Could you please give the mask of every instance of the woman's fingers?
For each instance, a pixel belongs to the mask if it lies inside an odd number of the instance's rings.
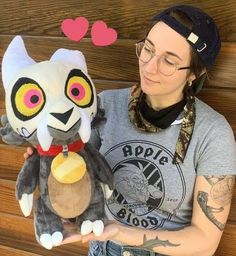
[[[32,155],[34,150],[33,147],[27,147],[26,151],[23,155],[24,159],[26,160],[27,159]]]
[[[82,235],[77,233],[78,234],[74,234],[67,236],[69,237],[64,238],[64,239],[61,243],[60,245],[71,243],[81,241],[82,239]]]
[[[27,153],[30,155],[34,154],[33,153],[33,148],[31,147],[27,147]]]
[[[29,157],[29,154],[28,153],[24,153],[23,156],[25,160]]]

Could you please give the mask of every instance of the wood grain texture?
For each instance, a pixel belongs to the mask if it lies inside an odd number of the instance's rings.
[[[235,135],[236,133],[236,89],[232,88],[221,88],[215,89],[211,87],[207,87],[202,89],[202,91],[196,96],[201,100],[202,100],[218,112],[225,116],[225,117],[231,126]],[[104,90],[111,89],[126,88],[131,86],[137,82],[125,82],[117,81],[109,80],[111,81],[103,80],[95,80],[95,85],[98,92],[100,92]],[[0,114],[6,113],[5,108],[4,97],[0,93]],[[12,165],[15,166],[15,164]],[[1,155],[0,158],[1,160]]]
[[[0,180],[0,198],[1,202],[0,207],[0,211],[1,213],[5,213],[17,215],[23,217],[23,215],[21,211],[17,199],[16,201],[15,192],[15,182],[7,180],[1,179]],[[31,217],[32,219],[32,214]]]
[[[15,181],[15,174],[18,173],[21,168],[24,161],[23,154],[25,152],[25,148],[21,147],[9,146],[10,145],[1,144],[0,147],[0,153],[1,151],[0,158],[0,170],[1,178],[10,179],[14,179]]]
[[[138,67],[134,43],[144,37],[150,18],[155,14],[178,1],[168,0],[162,1],[150,0],[146,1],[140,0],[115,1],[111,0],[98,0],[94,1],[78,0],[33,0],[29,1],[21,0],[0,0],[0,62],[8,44],[14,36],[18,34],[23,35],[28,53],[37,61],[47,60],[59,48],[77,49],[82,51],[85,55],[89,71],[98,91],[115,88],[126,88],[139,80]],[[23,155],[25,147],[8,146],[1,142],[0,149],[0,255],[33,255],[55,255],[59,256],[70,255],[87,255],[88,245],[77,243],[63,246],[47,251],[37,244],[34,237],[33,224],[33,217],[23,218],[15,197],[15,181],[24,160]],[[211,0],[207,1],[203,0],[196,1],[190,0],[183,0],[180,4],[192,4],[208,12],[215,20],[220,30],[220,34],[223,42],[221,51],[212,70],[209,74],[210,79],[206,84],[199,97],[226,117],[236,134],[236,47],[236,0],[219,1]],[[235,189],[229,219],[220,244],[216,256],[236,256],[236,187]],[[78,44],[67,39],[60,29],[61,23],[66,18],[73,18],[84,16],[89,19],[90,27],[85,38]],[[118,39],[115,44],[107,47],[96,47],[92,44],[90,32],[91,26],[97,20],[103,20],[107,22],[108,26],[116,29],[118,33]],[[0,82],[0,115],[5,114],[4,91]]]
[[[24,218],[21,213],[19,209],[18,203],[15,198],[14,193],[15,186],[15,182],[6,180],[0,179],[0,198],[1,202],[0,207],[0,243],[15,248],[27,250],[38,253],[44,249],[40,248],[34,239],[33,229],[32,214],[30,218]],[[236,196],[236,186],[234,192],[234,201],[233,201],[229,217],[229,220],[222,238],[222,241],[219,247],[217,252],[217,256],[233,256],[235,252],[234,247],[232,250],[232,242],[234,242],[236,234],[236,224],[235,220],[236,212],[236,206],[235,202]],[[56,254],[59,255],[75,255],[74,252],[71,252],[71,246],[70,248],[65,254]],[[78,253],[77,249],[79,249],[75,245],[71,245],[75,252]],[[16,238],[18,240],[17,247],[15,247]],[[8,239],[5,235],[10,235],[8,234],[12,235]],[[4,237],[4,239],[1,239],[1,233]],[[1,252],[1,246],[0,249],[0,255],[4,255]],[[41,255],[52,255],[54,254],[45,254]],[[61,249],[65,247],[65,246],[59,248]],[[18,242],[20,237],[20,243]],[[79,247],[81,245],[77,243]],[[85,253],[80,255],[86,255]],[[57,252],[61,253],[61,251]]]
[[[63,36],[60,27],[62,21],[67,18],[75,18],[79,16],[84,16],[90,21],[90,29],[95,20],[105,20],[109,26],[117,30],[120,39],[127,39],[134,38],[139,39],[144,36],[147,25],[153,16],[162,10],[178,2],[169,0],[162,1],[150,0],[146,1],[140,0],[121,1],[105,0],[90,1],[84,0],[77,1],[73,0],[33,0],[29,1],[19,0],[1,0],[0,7],[0,34],[17,34],[47,36]],[[233,0],[218,1],[212,0],[207,1],[203,0],[194,1],[192,0],[183,0],[180,4],[191,4],[204,10],[214,18],[220,29],[221,35],[223,41],[236,41],[236,21],[235,16],[236,2]],[[90,38],[90,30],[86,35]]]
[[[0,245],[0,255],[5,256],[14,256],[12,255],[17,256],[40,256],[40,254],[38,254],[34,253],[21,250],[10,247]]]
[[[0,205],[0,212],[9,213],[7,214],[15,213],[13,214],[19,216],[23,216],[18,204],[18,202],[15,197],[15,182],[10,180],[0,179],[0,201],[2,202]],[[235,186],[234,193],[231,208],[229,216],[229,222],[236,222],[235,215],[236,217],[236,188]],[[38,196],[38,192],[36,191],[35,195]],[[33,218],[32,212],[30,218]]]
[[[40,37],[24,36],[24,41],[29,55],[36,61],[42,61],[50,59],[51,55],[59,48],[64,48],[82,51],[85,56],[89,73],[92,79],[123,81],[139,81],[138,62],[135,53],[135,42],[138,40],[118,40],[113,45],[106,47],[94,47],[90,39],[84,39],[78,44],[63,38]],[[235,70],[236,64],[236,42],[231,43],[223,43],[221,52],[220,53],[213,68],[209,72],[209,79],[206,84],[206,87],[219,87],[236,88],[236,74]],[[11,36],[2,36],[0,33],[0,62],[8,45],[13,37]],[[2,87],[1,88],[0,95],[4,94]]]
[[[35,238],[33,227],[33,220],[29,218],[22,217],[11,214],[1,213],[0,211],[0,245],[14,248],[19,250],[23,250],[41,255],[45,255],[49,256],[54,255],[58,255],[62,256],[63,255],[70,256],[87,255],[88,247],[88,243],[84,244],[77,242],[72,244],[55,247],[52,250],[48,251],[38,244]]]
[[[235,222],[232,224],[227,224],[224,231],[221,241],[216,253],[216,256],[235,256],[236,254],[236,224]]]

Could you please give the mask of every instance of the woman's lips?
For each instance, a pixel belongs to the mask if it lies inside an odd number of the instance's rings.
[[[143,77],[145,81],[145,83],[151,84],[155,83],[155,84],[159,82],[152,80],[149,78],[147,78],[144,74]]]

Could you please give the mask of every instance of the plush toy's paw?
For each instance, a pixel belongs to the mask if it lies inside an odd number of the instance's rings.
[[[56,246],[60,245],[63,239],[63,236],[61,232],[57,231],[58,232],[54,232],[52,235],[52,238],[54,246]]]
[[[44,234],[40,236],[40,242],[43,247],[49,250],[52,249],[53,245],[53,243],[52,238],[50,234]]]
[[[103,232],[104,228],[104,225],[102,220],[95,220],[97,221],[93,222],[93,232],[96,236],[100,236]]]
[[[1,117],[1,123],[3,127],[5,126],[9,123],[8,118],[6,114],[3,114]]]
[[[54,232],[52,235],[48,234],[42,234],[40,237],[40,242],[43,247],[49,250],[52,249],[53,246],[57,246],[60,245],[63,239],[63,237],[62,233],[57,231],[58,232]]]
[[[108,185],[101,182],[100,184],[102,188],[105,198],[108,199],[110,198],[113,192],[114,191],[110,189]]]
[[[81,226],[81,233],[82,235],[86,235],[92,232],[97,236],[99,236],[103,233],[104,227],[103,221],[101,220],[97,220],[93,222],[89,220],[85,221],[84,221]]]
[[[0,136],[1,136],[3,141],[8,144],[16,145],[20,145],[24,143],[25,142],[24,138],[23,138],[14,131],[8,121],[7,115],[2,115],[1,117],[1,121],[2,127],[0,127]]]
[[[33,194],[23,194],[21,200],[20,198],[19,203],[21,210],[25,217],[28,217],[30,214],[32,209],[33,203]]]
[[[81,233],[82,235],[86,235],[92,232],[93,228],[93,224],[90,220],[86,220],[85,222],[84,220],[81,226]]]

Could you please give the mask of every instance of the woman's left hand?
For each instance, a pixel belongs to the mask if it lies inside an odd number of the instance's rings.
[[[79,233],[73,233],[71,234],[62,241],[61,245],[70,243],[82,241],[80,242],[84,243],[88,242],[91,240],[98,240],[102,241],[111,240],[109,239],[117,240],[114,238],[116,238],[120,231],[121,225],[117,223],[112,221],[113,222],[109,222],[105,227],[103,233],[99,236],[97,236],[93,233],[87,234],[89,235],[84,235],[84,236]]]

